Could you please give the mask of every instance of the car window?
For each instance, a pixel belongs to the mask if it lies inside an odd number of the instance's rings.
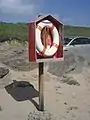
[[[90,39],[88,38],[83,38],[82,41],[83,44],[90,44]]]
[[[81,45],[86,44],[90,44],[90,39],[88,38],[76,38],[75,41],[74,39],[70,45]]]
[[[77,38],[73,40],[70,45],[80,45],[81,43],[81,39]]]
[[[64,45],[66,45],[72,40],[70,38],[64,38]]]

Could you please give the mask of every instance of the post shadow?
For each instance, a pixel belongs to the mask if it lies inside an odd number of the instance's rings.
[[[14,80],[13,83],[9,84],[10,85],[5,86],[5,89],[8,93],[9,94],[17,101],[20,102],[24,101],[29,100],[33,103],[37,110],[39,110],[39,104],[34,100],[33,99],[33,98],[38,97],[39,97],[39,92],[35,89],[33,85],[26,81],[18,81]]]

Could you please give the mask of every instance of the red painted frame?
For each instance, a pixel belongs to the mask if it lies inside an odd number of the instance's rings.
[[[52,16],[50,15],[45,15],[47,16],[42,16],[33,21],[31,21],[28,25],[28,42],[29,56],[29,61],[32,62],[41,62],[54,61],[59,60],[57,61],[62,61],[63,59],[63,24],[57,20]],[[40,22],[44,20],[48,20],[52,22],[56,27],[59,33],[60,37],[60,44],[57,51],[54,56],[50,57],[51,58],[46,58],[42,57],[42,58],[38,56],[37,57],[36,48],[35,36],[36,38],[35,33],[35,31],[36,25]]]

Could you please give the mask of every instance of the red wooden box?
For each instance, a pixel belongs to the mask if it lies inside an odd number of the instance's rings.
[[[41,62],[54,61],[58,60],[56,61],[62,61],[63,59],[63,24],[51,15],[44,15],[46,16],[41,16],[36,19],[35,20],[30,22],[28,25],[28,42],[29,56],[29,61],[32,62],[38,62],[36,63]],[[58,48],[55,54],[49,57],[46,57],[38,55],[36,51],[37,47],[36,49],[36,28],[39,23],[45,20],[46,20],[47,20],[51,22],[57,29],[59,36],[59,43]]]

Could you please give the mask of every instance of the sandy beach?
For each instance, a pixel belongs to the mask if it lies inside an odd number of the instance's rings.
[[[76,56],[71,55],[70,59],[67,59],[68,56],[66,57],[64,62],[60,63],[61,62],[56,62],[48,64],[45,64],[44,83],[44,105],[46,113],[46,115],[41,115],[43,116],[42,120],[90,120],[90,69],[88,64],[85,59],[81,64],[81,61],[77,60],[77,63],[75,60],[77,59]],[[0,78],[0,120],[38,120],[36,119],[32,119],[33,114],[37,113],[38,114],[43,114],[43,112],[40,112],[38,109],[39,102],[38,101],[39,92],[38,91],[38,71],[37,64],[35,63],[29,63],[28,58],[28,52],[27,45],[25,46],[20,45],[22,44],[12,43],[10,44],[6,42],[1,45],[0,46],[0,67],[4,68],[9,69],[9,73],[2,78]],[[47,115],[49,117],[46,119]]]

